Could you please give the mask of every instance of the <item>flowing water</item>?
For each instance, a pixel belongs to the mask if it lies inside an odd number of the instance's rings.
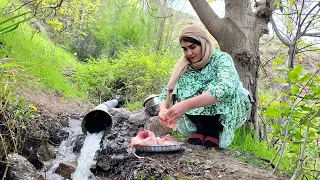
[[[73,153],[73,148],[77,139],[82,133],[81,125],[81,121],[76,119],[70,119],[68,127],[64,128],[65,131],[69,132],[68,138],[63,141],[57,149],[53,149],[56,154],[56,158],[52,161],[44,162],[44,169],[42,170],[42,174],[46,180],[65,180],[62,176],[54,173],[57,168],[61,162],[76,162],[78,156]],[[83,146],[81,150],[81,153],[78,159],[78,166],[76,171],[73,175],[73,180],[88,180],[86,179],[95,180],[99,180],[99,178],[94,176],[90,177],[90,169],[91,165],[95,163],[94,158],[96,151],[99,150],[100,146],[99,144],[103,135],[102,131],[101,133],[89,134],[87,135]]]
[[[55,149],[54,150],[56,154],[56,158],[52,161],[44,162],[45,168],[44,168],[42,173],[46,180],[64,180],[64,178],[59,175],[54,173],[54,172],[58,167],[61,162],[72,162],[76,161],[77,155],[73,153],[73,149],[75,142],[78,137],[78,136],[82,134],[81,123],[81,121],[76,119],[70,119],[69,122],[69,126],[63,129],[64,130],[68,132],[69,132],[69,134],[68,138],[61,142],[59,148]]]
[[[75,180],[87,180],[91,173],[90,168],[96,162],[94,159],[94,157],[98,149],[99,151],[100,147],[100,142],[103,135],[103,132],[99,132],[101,133],[96,133],[92,134],[88,133],[85,140],[84,144],[81,150],[81,153],[78,159],[78,165],[76,170],[72,176],[72,179]]]

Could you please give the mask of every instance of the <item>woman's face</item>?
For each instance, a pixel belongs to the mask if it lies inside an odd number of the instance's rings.
[[[182,39],[181,43],[181,46],[184,52],[184,55],[190,60],[192,64],[199,62],[202,58],[202,50],[201,46],[187,41],[183,41]]]

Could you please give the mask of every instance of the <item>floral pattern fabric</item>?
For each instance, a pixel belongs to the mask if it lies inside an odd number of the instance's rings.
[[[239,91],[240,83],[240,79],[231,56],[227,53],[215,50],[209,63],[205,67],[200,70],[196,70],[189,66],[186,72],[182,75],[177,83],[174,91],[178,102],[187,99],[197,96],[205,92],[210,92],[217,101],[217,103],[212,105],[198,108],[187,111],[186,113],[190,115],[207,115],[212,116],[217,114],[221,114],[220,119],[219,119],[224,128],[223,129],[219,136],[220,146],[222,148],[226,148],[232,143],[234,136],[234,131],[241,126],[247,119],[251,104],[247,96]],[[176,122],[178,131],[188,136],[196,132],[196,126],[185,116]],[[167,88],[163,88],[160,97],[161,101],[165,100]]]

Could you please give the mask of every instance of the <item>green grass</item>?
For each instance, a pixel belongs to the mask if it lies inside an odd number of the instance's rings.
[[[269,147],[267,143],[264,141],[260,141],[255,138],[253,134],[244,128],[238,128],[240,129],[236,130],[234,140],[230,148],[238,153],[234,156],[240,157],[243,161],[248,162],[257,166],[265,167],[264,166],[268,164],[258,158],[263,158],[269,160],[271,160],[276,153],[278,151],[272,147]],[[293,172],[293,168],[295,168],[295,162],[292,162],[293,159],[288,157],[285,153],[282,161],[278,169],[282,172],[290,174]],[[276,165],[277,159],[272,163]]]
[[[31,84],[31,86],[38,88],[43,88],[48,89],[54,92],[58,92],[62,93],[68,97],[73,97],[86,98],[86,94],[73,87],[68,77],[64,75],[64,69],[71,69],[81,65],[74,56],[63,49],[57,46],[47,37],[43,37],[27,24],[23,23],[19,28],[12,32],[0,36],[0,41],[2,42],[2,46],[0,49],[6,52],[6,56],[13,59],[12,61],[22,65],[24,69],[24,74],[28,77],[25,84]],[[0,17],[0,19],[4,19],[4,17]]]

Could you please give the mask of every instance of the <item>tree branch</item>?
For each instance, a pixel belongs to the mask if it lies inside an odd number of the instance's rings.
[[[310,20],[308,24],[303,31],[304,32],[301,32],[300,36],[297,38],[301,38],[300,37],[304,35],[302,34],[305,34],[307,30],[315,18],[317,16],[313,16],[311,20]],[[315,6],[314,8],[313,7],[311,11],[310,9],[310,11],[301,24],[303,24],[303,23],[305,20],[310,14],[314,9],[316,7],[318,6],[319,5]],[[320,7],[316,13],[317,15],[320,11]]]
[[[299,53],[304,52],[300,50],[302,50],[309,47],[319,44],[320,44],[320,41],[319,43],[315,43],[305,46],[301,48],[297,49],[297,53]],[[314,51],[315,51],[315,50],[314,49]]]
[[[290,125],[293,115],[294,110],[296,106],[294,103],[291,109],[291,112],[287,123],[287,127],[285,133],[284,139],[281,146],[280,155],[278,160],[276,164],[274,169],[273,169],[272,173],[275,173],[277,170],[280,164],[281,163],[285,148],[286,142],[286,141],[288,137],[290,126]]]
[[[316,32],[312,33],[304,33],[303,36],[316,37],[320,37],[320,32]]]
[[[287,46],[289,47],[291,44],[291,42],[282,35],[277,27],[273,18],[273,16],[271,16],[271,20],[272,26],[274,30],[278,37],[281,41],[283,43]]]
[[[213,37],[215,37],[215,38],[219,36],[220,28],[224,27],[222,25],[222,24],[224,20],[223,20],[215,13],[206,0],[189,0],[193,8],[196,12],[202,22],[206,27]]]

